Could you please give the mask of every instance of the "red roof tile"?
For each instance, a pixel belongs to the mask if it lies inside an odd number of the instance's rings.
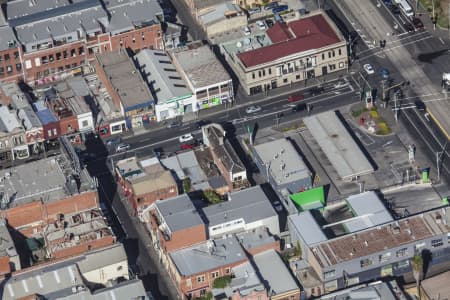
[[[10,264],[10,260],[8,256],[3,256],[1,257],[0,258],[0,275],[2,275],[9,274],[11,271]]]
[[[288,40],[293,38],[294,37],[289,30],[289,26],[285,23],[281,23],[277,22],[277,23],[266,31],[266,33],[269,37],[272,42],[272,43],[276,43]]]
[[[295,37],[291,39],[278,42],[268,46],[237,54],[238,57],[246,67],[251,67],[278,59],[296,53],[320,48],[339,42],[340,39],[325,18],[321,15],[314,15],[314,16],[291,22],[287,24],[294,33]],[[284,35],[286,34],[286,30],[281,26],[278,26],[268,34],[271,39],[278,40]],[[275,24],[272,28],[276,26]]]

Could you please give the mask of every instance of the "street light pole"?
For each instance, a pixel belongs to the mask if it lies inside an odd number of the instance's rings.
[[[396,123],[398,122],[398,115],[397,100],[397,93],[395,93],[394,96],[394,108],[395,112],[394,115]]]

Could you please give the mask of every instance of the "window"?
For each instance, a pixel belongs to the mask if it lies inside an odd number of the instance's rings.
[[[48,130],[48,136],[52,136],[52,131],[50,130]]]
[[[225,271],[226,274],[230,274],[231,271],[230,268],[226,268]]]
[[[219,272],[217,271],[215,271],[211,273],[211,276],[214,280],[214,278],[218,278],[219,276]]]
[[[120,271],[124,268],[122,266],[118,266],[117,269],[117,271]]]
[[[53,62],[54,61],[54,57],[51,53],[49,56],[49,62]]]
[[[63,57],[65,60],[68,56],[68,54],[66,50],[64,50],[63,53]]]
[[[284,78],[283,81],[283,83],[288,83],[288,79],[286,78]]]
[[[387,252],[389,253],[386,253],[379,255],[379,261],[382,262],[388,261],[391,257],[391,252]]]
[[[7,65],[6,69],[7,67],[7,73],[12,73],[13,69],[11,65]]]
[[[421,249],[425,247],[427,245],[425,244],[427,243],[423,242],[419,244],[416,244],[415,247],[416,251]]]
[[[324,272],[323,276],[324,274],[324,278],[325,280],[335,277],[335,270],[330,270],[332,271]]]
[[[18,59],[19,57],[19,52],[17,51],[15,51],[14,54],[13,53],[15,59]]]
[[[330,72],[331,71],[332,71],[336,69],[336,65],[334,64],[333,64],[329,65]]]
[[[42,56],[44,57],[41,57],[42,64],[47,64],[48,63],[47,56]]]
[[[364,259],[360,261],[360,267],[363,268],[367,267],[372,265],[373,263],[371,259]]]
[[[407,260],[403,261],[397,263],[397,267],[398,269],[405,268],[409,266],[409,261]]]
[[[4,68],[2,67],[0,67],[0,75],[4,75]]]
[[[262,70],[262,75],[265,76],[266,76],[265,69]]]
[[[325,55],[326,54],[322,53],[322,60],[325,60]]]
[[[5,54],[4,56],[4,60],[7,61],[11,60],[10,59],[10,55],[9,54]]]
[[[255,79],[255,73],[252,73],[252,79]]]
[[[300,79],[300,75],[296,75],[296,80],[299,80]]]
[[[83,47],[79,47],[78,49],[78,53],[79,55],[83,55],[84,53],[84,48]]]
[[[70,56],[72,57],[76,57],[76,53],[75,49],[71,49]]]
[[[332,54],[332,56],[335,57],[335,51],[333,49]]]
[[[61,54],[59,51],[57,54],[56,52],[56,60],[59,61],[60,60],[62,55]]]
[[[402,257],[408,254],[408,250],[407,248],[403,248],[401,249],[396,252],[396,256],[398,257]]]
[[[258,72],[258,77],[260,78],[262,74],[260,69]]]
[[[339,68],[342,68],[340,69],[344,68],[344,63],[342,62],[339,63]]]
[[[57,130],[55,127],[53,130],[53,135],[57,135]]]
[[[203,275],[199,276],[197,276],[197,282],[200,283],[205,282],[205,276]]]
[[[268,74],[271,75],[272,74],[271,69],[270,67],[268,70]]]
[[[435,239],[437,240],[432,240],[431,243],[431,247],[434,248],[439,247],[443,245],[443,243],[442,239]]]
[[[3,58],[0,54],[0,63],[3,59]]]
[[[20,72],[22,67],[20,63],[17,63],[16,65],[16,69],[19,73]]]
[[[338,51],[338,55],[341,56],[342,54],[342,50],[340,48]]]
[[[331,52],[328,52],[328,58],[331,58]]]
[[[82,123],[82,127],[87,127],[88,125],[88,121],[87,120],[83,120]]]

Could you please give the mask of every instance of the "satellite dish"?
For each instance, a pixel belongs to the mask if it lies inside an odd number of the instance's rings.
[[[242,46],[242,43],[241,42],[237,42],[236,46],[239,48],[243,47]]]

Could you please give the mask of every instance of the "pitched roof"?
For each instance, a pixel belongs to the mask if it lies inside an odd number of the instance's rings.
[[[251,67],[279,59],[296,53],[303,52],[308,50],[321,48],[342,41],[322,14],[320,14],[287,23],[295,36],[288,40],[280,41],[282,38],[287,36],[286,29],[282,26],[278,26],[270,32],[270,37],[274,39],[274,44],[253,50],[237,54],[237,56],[246,67]]]
[[[266,32],[272,42],[272,43],[276,43],[288,40],[293,38],[294,37],[289,27],[286,23],[283,23],[277,22],[273,27],[269,28]]]
[[[204,223],[198,212],[194,206],[191,200],[187,194],[183,194],[176,197],[155,202],[155,205],[161,217],[166,224],[172,232],[185,229],[204,224]]]

